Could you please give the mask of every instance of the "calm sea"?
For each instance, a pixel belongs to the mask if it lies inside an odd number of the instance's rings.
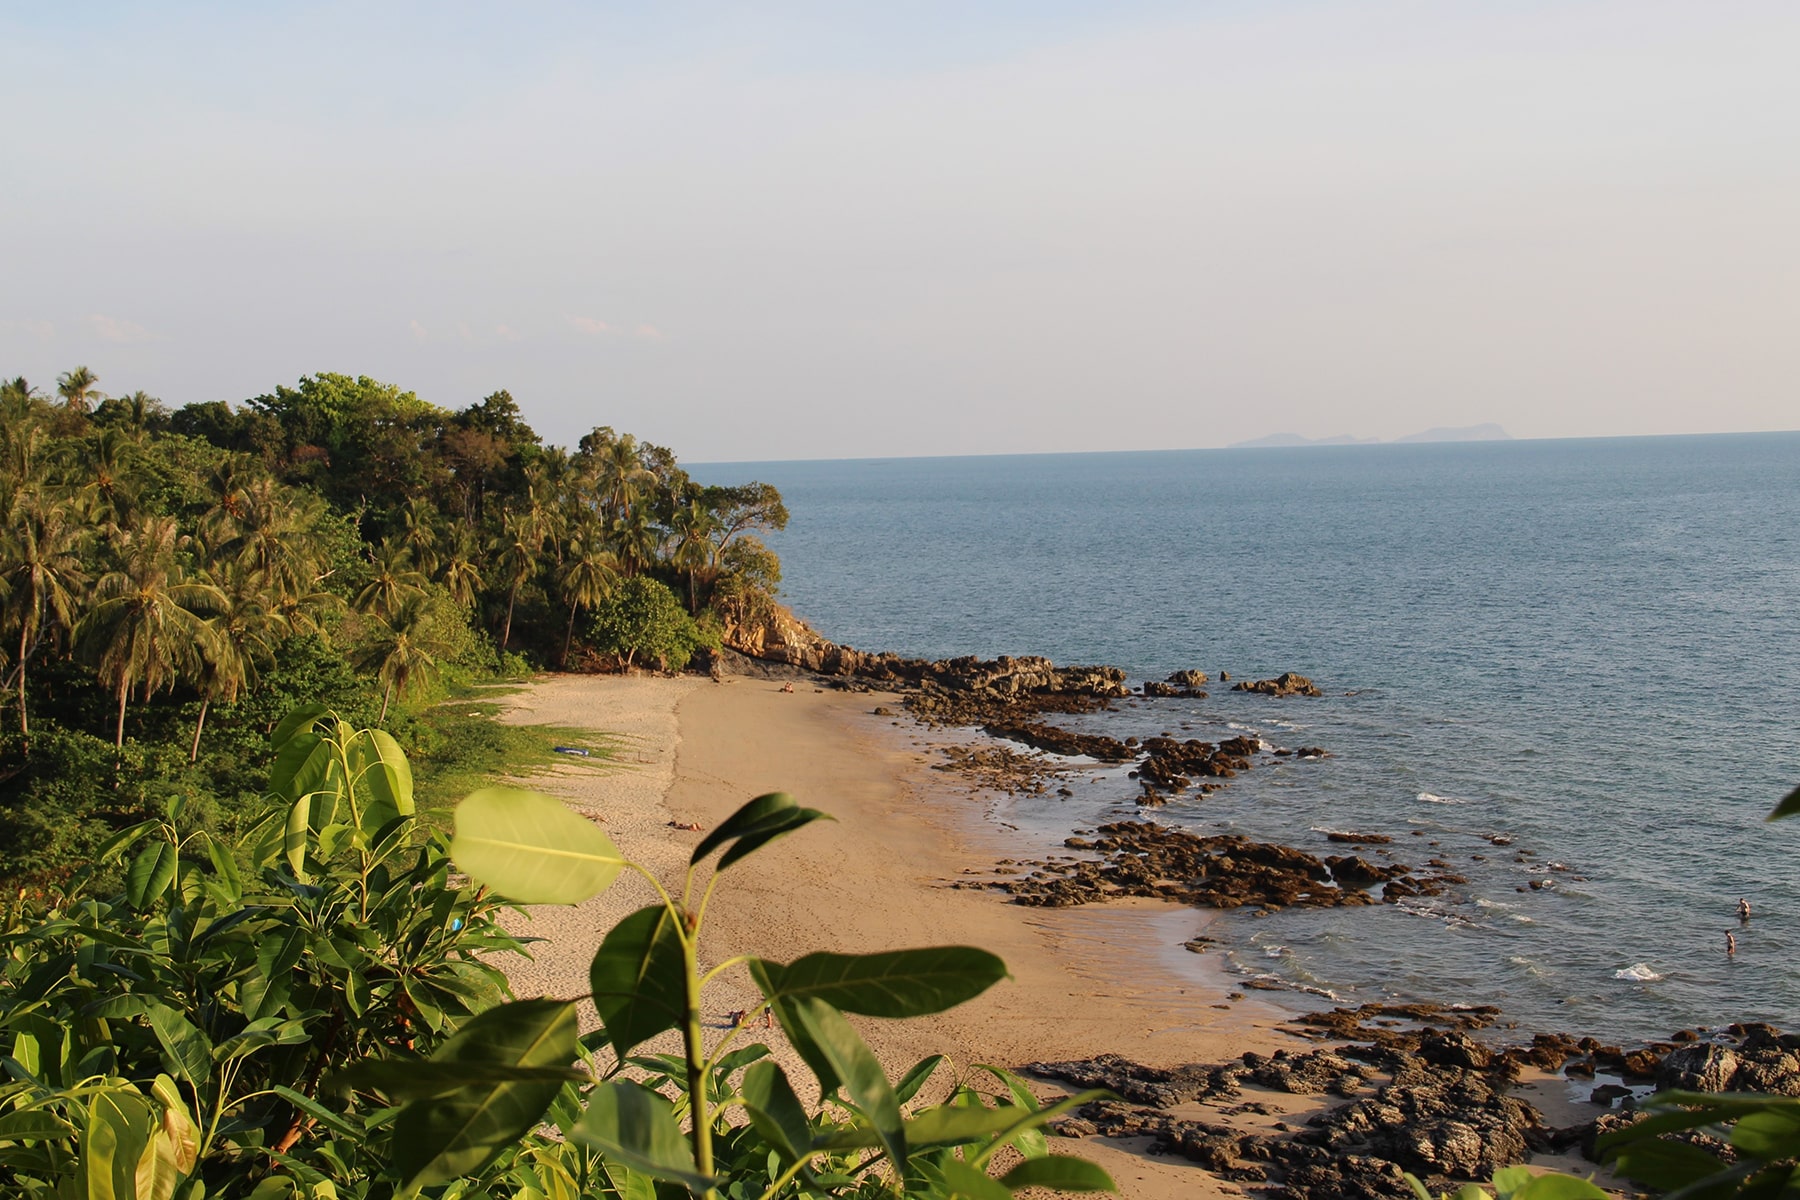
[[[1189,667],[1245,678],[1298,670],[1322,686],[1324,698],[1275,700],[1213,688],[1207,701],[1140,701],[1083,721],[1116,736],[1164,732],[1209,739],[1251,730],[1273,746],[1322,745],[1332,757],[1253,770],[1212,796],[1145,812],[1199,831],[1238,831],[1323,853],[1330,828],[1390,834],[1400,862],[1440,856],[1470,881],[1444,897],[1382,908],[1233,915],[1220,923],[1235,968],[1354,1002],[1390,998],[1499,1003],[1520,1026],[1636,1039],[1745,1018],[1795,1025],[1800,1002],[1800,822],[1765,825],[1764,814],[1800,780],[1800,434],[708,465],[700,478],[769,481],[782,489],[793,519],[779,539],[785,601],[837,642],[922,656],[1021,654],[1120,665],[1139,681]],[[1063,829],[1135,812],[1136,785],[1117,771],[1095,774],[1072,799],[1040,798],[1015,810],[1022,819]],[[1733,915],[1740,896],[1755,907],[1747,926]]]

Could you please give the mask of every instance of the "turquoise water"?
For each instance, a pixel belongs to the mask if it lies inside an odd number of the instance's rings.
[[[1326,828],[1389,833],[1401,862],[1440,855],[1470,881],[1450,895],[1400,906],[1227,920],[1236,967],[1355,1001],[1392,997],[1499,1003],[1520,1026],[1636,1039],[1743,1018],[1792,1024],[1800,1008],[1800,823],[1764,825],[1763,815],[1800,780],[1800,433],[1763,435],[714,465],[700,478],[763,478],[783,490],[793,521],[779,539],[786,602],[836,641],[919,656],[1041,652],[1060,662],[1116,663],[1141,680],[1189,666],[1257,678],[1293,669],[1316,679],[1325,697],[1274,701],[1213,688],[1207,701],[1145,701],[1083,720],[1116,736],[1172,731],[1202,739],[1248,728],[1275,746],[1324,745],[1332,758],[1252,771],[1209,799],[1176,801],[1154,816],[1202,831],[1234,830],[1323,851]],[[1084,785],[1075,800],[1040,799],[1041,819],[1074,825],[1134,812],[1135,784],[1115,772]],[[1733,916],[1740,895],[1756,909],[1747,927]]]

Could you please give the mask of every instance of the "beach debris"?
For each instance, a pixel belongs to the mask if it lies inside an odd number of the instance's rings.
[[[590,757],[592,752],[588,749],[584,748],[558,745],[553,747],[553,751],[560,754],[583,757]]]
[[[692,822],[680,822],[672,820],[667,822],[667,826],[678,830],[696,832],[703,831],[704,827],[701,824]]]

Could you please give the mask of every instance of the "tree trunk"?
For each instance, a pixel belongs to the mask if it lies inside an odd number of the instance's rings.
[[[516,585],[509,593],[509,604],[504,622],[500,649],[503,653],[507,648],[510,638],[510,629],[518,589]]]
[[[26,707],[26,675],[25,666],[27,651],[26,620],[22,615],[18,665],[18,692],[21,733],[28,749],[29,732]]]
[[[688,583],[690,616],[697,616],[696,573],[695,569],[690,568],[688,572]]]
[[[385,720],[394,688],[393,681],[390,679],[384,692],[384,697],[382,706],[378,720],[378,725],[385,724]]]
[[[123,727],[125,718],[126,707],[129,694],[129,681],[123,681],[120,687],[115,742],[115,749],[122,754]]]
[[[572,632],[578,607],[577,603],[571,603],[570,614],[561,661],[561,665],[566,669],[568,655],[572,639]]]
[[[204,725],[210,702],[210,697],[203,696],[202,705],[197,722],[190,755],[190,763],[197,762],[198,750]]]

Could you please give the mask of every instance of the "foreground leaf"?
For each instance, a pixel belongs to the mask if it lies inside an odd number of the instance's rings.
[[[1800,812],[1800,788],[1797,788],[1786,796],[1766,819],[1772,821],[1792,816]]]
[[[715,1181],[699,1173],[690,1147],[675,1119],[671,1103],[659,1094],[633,1082],[616,1080],[601,1084],[592,1093],[586,1113],[571,1134],[574,1139],[590,1145],[629,1168],[658,1179],[681,1183],[698,1195],[712,1187]]]
[[[602,942],[590,965],[591,994],[607,1037],[618,1057],[624,1058],[641,1043],[681,1023],[686,1011],[686,966],[676,919],[664,905],[655,904],[634,912],[615,925]]]
[[[977,996],[1007,975],[1003,961],[987,951],[965,946],[944,946],[853,955],[823,952],[805,956],[785,966],[763,960],[752,960],[752,970],[770,1000],[805,997],[822,1000],[841,1011],[886,1018],[908,1018],[938,1013]]]
[[[724,870],[769,842],[816,820],[830,818],[821,811],[799,807],[790,794],[777,792],[761,795],[748,802],[718,825],[697,845],[690,858],[690,866],[697,864],[713,851],[729,842],[734,843],[721,858],[718,869]]]
[[[553,798],[514,789],[490,788],[471,793],[456,809],[451,854],[458,866],[472,877],[510,899],[523,903],[578,904],[606,890],[622,869],[625,862],[609,836]]]
[[[788,999],[783,1007],[842,1086],[875,1131],[897,1171],[904,1173],[907,1160],[907,1147],[898,1100],[877,1059],[842,1014],[826,1002],[811,996]]]
[[[790,1084],[783,1069],[776,1063],[764,1060],[751,1065],[745,1072],[740,1090],[745,1102],[746,1111],[753,1125],[781,1154],[785,1161],[790,1163],[806,1155],[811,1149],[812,1132],[810,1120],[804,1106]]]
[[[459,1090],[414,1101],[398,1114],[392,1135],[394,1164],[410,1188],[439,1184],[479,1171],[492,1157],[535,1127],[564,1084],[559,1078],[473,1083]],[[567,1068],[578,1056],[578,1033],[575,1004],[538,998],[503,1005],[474,1016],[432,1055],[432,1063],[525,1068]]]
[[[179,857],[176,847],[167,841],[159,840],[147,846],[136,856],[128,869],[126,881],[126,898],[134,909],[144,910],[165,891],[175,876]]]
[[[1027,1187],[1040,1187],[1063,1191],[1117,1191],[1116,1184],[1101,1167],[1084,1159],[1063,1155],[1050,1155],[1025,1160],[1001,1178],[1000,1182],[1011,1190]]]

